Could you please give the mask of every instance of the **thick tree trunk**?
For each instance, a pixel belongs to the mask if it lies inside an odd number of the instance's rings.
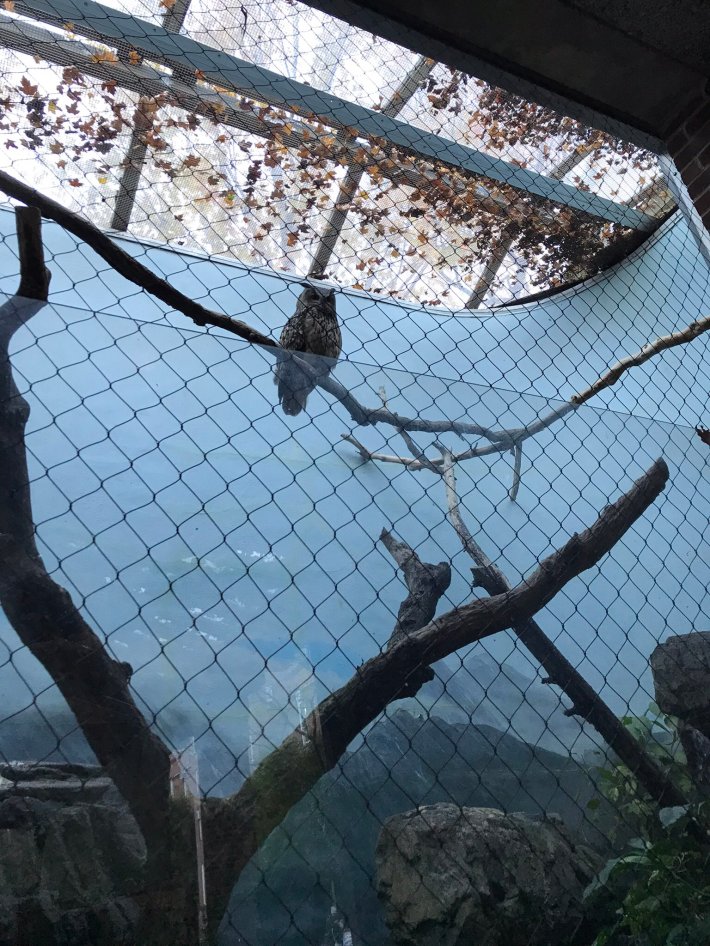
[[[94,754],[123,795],[145,838],[148,854],[143,889],[135,892],[135,899],[144,911],[136,944],[142,946],[194,946],[196,939],[195,864],[191,810],[171,802],[169,795],[170,751],[150,730],[129,689],[130,666],[111,659],[103,643],[79,613],[68,592],[49,575],[36,544],[25,439],[29,405],[19,393],[12,372],[8,348],[15,332],[45,307],[50,277],[44,264],[39,211],[24,206],[16,210],[21,276],[20,293],[0,307],[0,606],[22,642],[49,673],[74,714]]]

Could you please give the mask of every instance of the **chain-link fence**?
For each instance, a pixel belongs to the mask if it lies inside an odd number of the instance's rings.
[[[42,209],[44,255],[52,277],[47,303],[12,297],[27,255],[10,206],[0,209],[3,311],[4,360],[0,425],[2,522],[0,787],[2,942],[291,944],[510,943],[701,943],[708,929],[705,826],[707,680],[686,652],[673,651],[674,681],[661,642],[705,628],[709,582],[707,445],[693,428],[707,422],[708,369],[704,327],[647,349],[710,313],[710,268],[665,186],[654,156],[293,2],[212,8],[201,0],[144,5],[6,0],[0,15],[3,192]],[[595,386],[619,360],[639,352],[635,363]]]

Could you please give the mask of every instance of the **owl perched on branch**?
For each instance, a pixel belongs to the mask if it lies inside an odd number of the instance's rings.
[[[336,313],[334,290],[303,284],[304,288],[297,301],[296,313],[287,321],[281,334],[280,343],[282,348],[335,360],[340,356],[342,345],[342,337]],[[308,395],[316,386],[315,379],[304,372],[292,358],[280,356],[277,362],[274,380],[278,387],[278,398],[285,414],[295,416],[305,408]],[[314,359],[308,359],[308,363],[320,377],[327,377],[334,365]]]

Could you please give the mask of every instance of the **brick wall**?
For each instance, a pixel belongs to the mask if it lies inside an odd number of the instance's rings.
[[[667,135],[668,150],[680,173],[697,210],[704,222],[706,229],[710,230],[710,88],[706,88],[706,94],[698,97],[686,112],[681,120]]]

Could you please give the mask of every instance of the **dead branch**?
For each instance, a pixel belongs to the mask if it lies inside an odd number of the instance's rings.
[[[573,404],[580,405],[586,402],[600,391],[614,384],[620,376],[633,367],[641,365],[659,352],[688,343],[710,329],[710,315],[695,321],[682,330],[658,338],[644,346],[637,353],[624,357],[606,373],[585,390],[574,395],[571,399]]]
[[[3,171],[0,171],[0,191],[14,198],[39,208],[43,216],[54,221],[85,242],[120,274],[184,315],[200,326],[208,325],[220,328],[251,343],[262,345],[267,353],[278,355],[280,348],[274,340],[241,321],[206,308],[183,294],[123,250],[89,221]],[[483,437],[494,442],[502,441],[505,448],[512,445],[508,433],[495,431],[477,424],[446,420],[432,421],[398,415],[384,407],[368,408],[359,403],[347,389],[332,377],[326,377],[306,358],[292,352],[290,356],[298,363],[299,368],[312,379],[313,383],[341,402],[356,423],[364,426],[380,423],[387,424],[401,430],[441,433],[450,432]]]
[[[572,701],[572,708],[565,710],[566,716],[578,715],[591,724],[635,775],[648,794],[662,806],[683,805],[687,800],[662,769],[623,725],[602,699],[553,643],[534,618],[530,617],[526,620],[512,624],[512,630],[521,642],[539,662],[547,674],[546,683],[557,685]],[[461,517],[452,456],[451,451],[441,447],[449,518],[465,550],[478,566],[473,569],[474,586],[482,587],[491,597],[510,591],[510,583],[475,540]]]
[[[86,243],[113,268],[131,282],[140,286],[166,304],[186,315],[196,324],[201,326],[210,325],[224,329],[250,342],[266,346],[276,346],[275,341],[243,322],[210,310],[186,296],[120,248],[96,226],[52,199],[0,170],[0,191],[31,206],[39,208],[43,217],[54,221]]]
[[[204,820],[206,845],[212,859],[208,869],[208,888],[214,890],[218,904],[226,901],[232,886],[224,887],[226,877],[233,878],[288,812],[343,755],[351,741],[401,692],[414,672],[430,665],[466,645],[528,620],[552,599],[564,585],[585,570],[596,565],[659,495],[668,479],[668,468],[661,458],[613,504],[605,508],[591,527],[573,537],[516,587],[487,599],[473,601],[436,619],[419,630],[402,636],[400,640],[362,665],[345,685],[326,698],[283,743],[264,760],[236,793],[225,799],[206,799]],[[310,736],[304,745],[303,728]]]
[[[124,667],[109,657],[104,644],[84,620],[66,590],[51,578],[36,547],[25,442],[29,405],[15,386],[8,350],[15,331],[43,308],[44,302],[15,296],[0,308],[0,605],[22,642],[53,678],[85,735],[90,746],[127,801],[143,833],[150,850],[165,843],[164,827],[168,803],[169,752],[151,731],[130,694]],[[22,284],[39,293],[48,283],[43,267],[28,273],[27,266],[38,267],[41,253],[37,213],[18,213],[23,228],[21,238]]]
[[[433,433],[453,432],[458,434],[480,436],[491,441],[486,445],[471,448],[453,455],[454,462],[458,462],[504,452],[511,449],[516,450],[522,443],[577,409],[577,405],[568,402],[526,426],[515,428],[495,430],[457,422],[437,422],[406,418],[399,415],[392,415],[392,426],[404,425],[400,429]],[[440,468],[443,462],[441,458],[428,459],[425,464],[420,458],[385,454],[375,451],[371,451],[350,434],[341,434],[341,438],[355,446],[363,459],[403,465],[414,471],[430,468],[429,463]],[[378,415],[378,411],[370,411],[368,415],[368,423],[373,424],[386,421]]]
[[[485,446],[472,448],[455,456],[457,461],[479,457],[511,449],[554,423],[589,399],[600,390],[613,384],[626,370],[647,360],[660,351],[691,341],[710,328],[710,316],[696,321],[682,331],[660,338],[646,346],[638,353],[624,359],[586,390],[573,396],[571,401],[529,425],[519,428],[496,430],[468,422],[411,418],[390,411],[387,407],[369,408],[359,403],[345,387],[331,377],[325,377],[305,359],[293,354],[300,367],[321,388],[340,401],[356,423],[365,426],[381,423],[394,427],[400,431],[436,433],[451,432],[462,435],[480,437],[490,442]],[[117,246],[112,240],[87,220],[8,174],[0,170],[0,191],[40,210],[43,216],[56,222],[85,242],[118,272],[200,326],[212,325],[277,354],[279,347],[275,341],[244,322],[206,308],[183,294]],[[412,463],[406,458],[383,457],[383,462],[401,462],[413,469],[427,468],[428,463],[417,459]],[[430,462],[440,464],[439,459]]]
[[[383,529],[380,539],[385,547],[395,560],[402,571],[409,593],[400,606],[395,627],[386,646],[388,650],[403,638],[427,625],[434,616],[438,602],[451,583],[451,569],[449,563],[441,562],[436,565],[422,562],[416,552],[406,543],[396,541],[390,532]],[[419,667],[408,680],[398,698],[402,698],[416,694],[423,684],[435,678],[434,672],[428,667]]]
[[[435,465],[426,455],[423,451],[419,449],[408,432],[404,429],[399,432],[407,447],[415,458],[422,466],[437,474],[440,472]]]
[[[358,451],[362,459],[366,461],[375,460],[382,462],[394,463],[408,466],[416,470],[424,469],[422,463],[414,457],[404,457],[393,455],[382,454],[375,451],[371,451],[352,435],[342,433],[341,439],[353,445]],[[431,461],[436,463],[437,461]]]

